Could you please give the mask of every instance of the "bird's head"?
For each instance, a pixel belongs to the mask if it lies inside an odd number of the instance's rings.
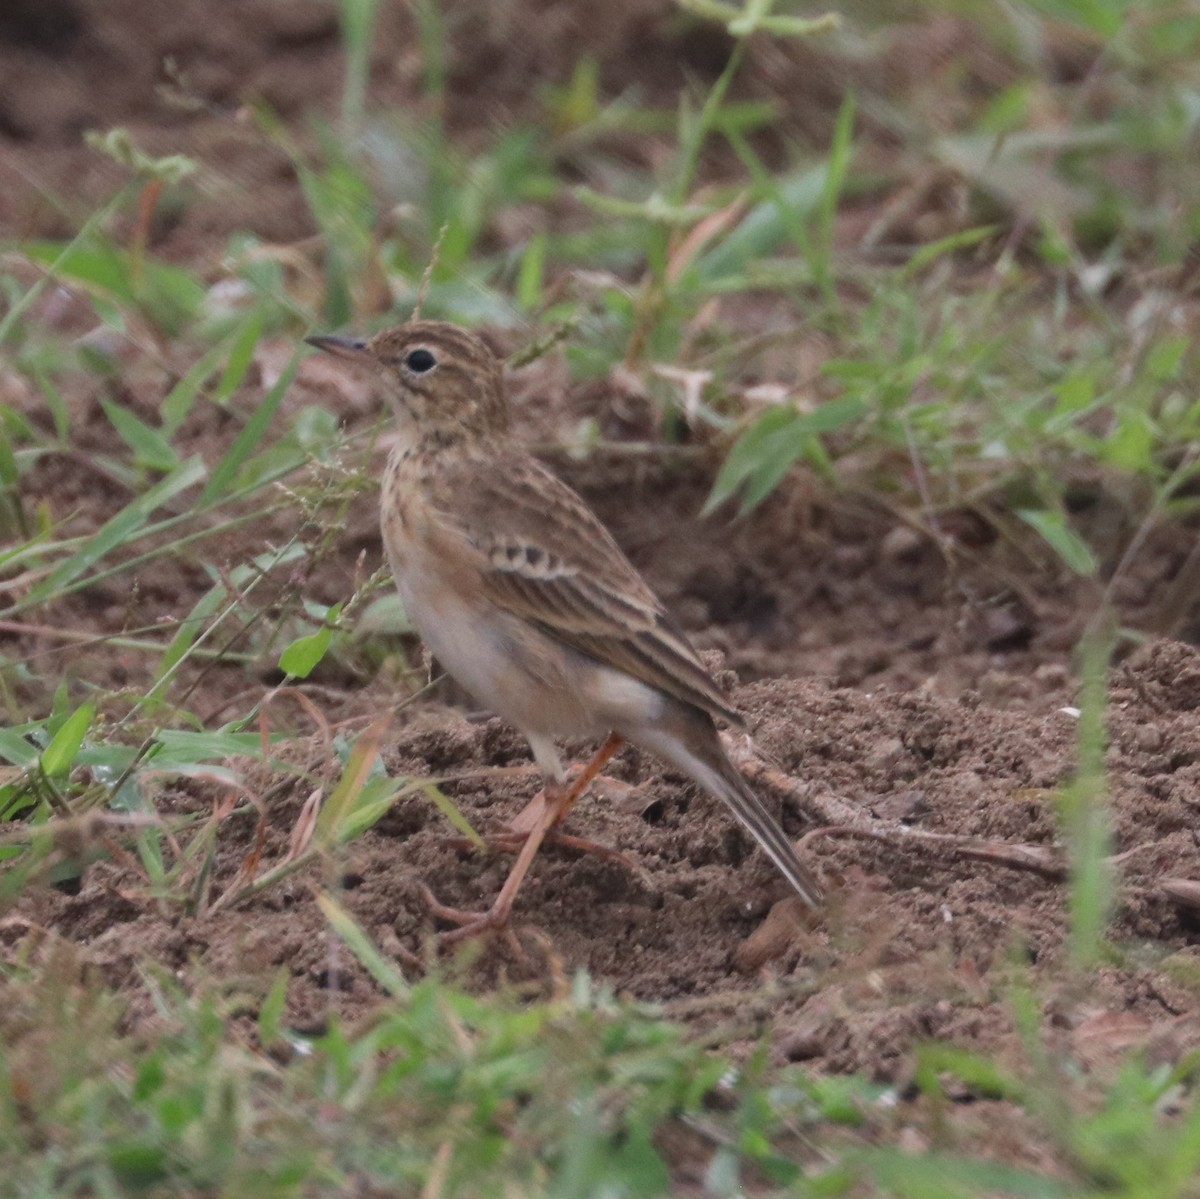
[[[510,423],[500,360],[478,336],[449,322],[415,319],[365,339],[344,335],[316,335],[305,338],[307,343],[354,364],[369,367],[381,377],[390,397],[396,402],[402,419],[411,423],[422,436],[438,432],[456,439],[506,432]]]

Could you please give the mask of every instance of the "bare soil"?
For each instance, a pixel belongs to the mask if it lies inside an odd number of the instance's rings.
[[[303,1028],[368,1011],[381,994],[353,957],[338,949],[314,900],[314,884],[336,884],[347,907],[406,971],[435,967],[477,988],[514,984],[540,991],[581,966],[617,989],[748,1041],[767,1026],[775,1056],[904,1084],[917,1045],[934,1037],[1013,1059],[1021,1057],[1003,986],[1022,970],[1041,981],[1046,1035],[1099,1068],[1130,1043],[1170,1062],[1200,1044],[1200,912],[1175,898],[1167,880],[1200,878],[1200,655],[1187,643],[1152,638],[1113,668],[1107,756],[1115,851],[1113,961],[1081,988],[1066,967],[1066,896],[1054,848],[1063,838],[1055,791],[1075,770],[1077,680],[1072,651],[1098,597],[1090,587],[965,521],[936,545],[879,502],[793,479],[747,521],[697,518],[714,466],[704,451],[673,458],[600,453],[581,463],[559,454],[553,464],[582,491],[727,679],[771,768],[744,745],[733,746],[797,839],[825,825],[802,849],[829,886],[830,908],[814,921],[798,916],[773,870],[718,806],[658,763],[627,750],[573,816],[569,831],[620,851],[624,862],[548,845],[517,904],[524,959],[501,943],[439,957],[419,882],[454,906],[485,908],[499,888],[510,859],[455,846],[446,820],[422,796],[402,802],[334,867],[308,869],[238,905],[191,917],[153,900],[136,872],[110,860],[90,867],[76,896],[45,887],[23,897],[7,926],[69,937],[129,998],[131,1024],[151,1014],[140,967],[148,958],[196,985],[215,980],[241,994],[262,995],[280,966],[289,970],[288,1019]],[[303,240],[313,233],[289,163],[244,134],[236,111],[258,95],[299,126],[305,111],[336,106],[342,61],[331,7],[307,3],[223,5],[221,22],[198,0],[162,6],[149,0],[19,0],[0,19],[0,228],[16,237],[71,232],[112,188],[115,169],[78,143],[82,128],[129,124],[152,150],[197,153],[230,187],[182,205],[154,231],[159,253],[208,264],[232,229],[248,228],[273,241]],[[396,714],[382,755],[392,774],[445,777],[444,790],[478,829],[500,828],[537,789],[526,744],[509,729],[448,692]],[[453,5],[452,117],[468,137],[490,101],[527,110],[531,54],[581,35],[561,4],[503,5],[474,34]],[[121,486],[96,465],[113,435],[99,408],[100,383],[83,376],[68,386],[82,459],[45,458],[29,476],[27,495],[84,533],[128,501]],[[186,613],[211,582],[198,560],[87,588],[55,614],[56,624],[99,636]],[[530,440],[552,441],[592,415],[614,441],[645,435],[615,385],[570,386],[553,358],[513,377]],[[608,88],[641,79],[668,95],[679,80],[654,74],[656,50],[672,45],[666,4],[618,5],[622,17],[595,46]],[[66,678],[107,688],[145,688],[145,656],[104,645],[62,647],[61,637],[32,628],[16,637],[24,652],[58,654]],[[1127,624],[1154,632],[1163,594],[1190,548],[1180,535],[1153,537],[1114,595]],[[395,679],[343,671],[318,679],[311,693],[328,723],[354,733],[397,703]],[[336,553],[303,581],[306,596],[335,602],[363,552],[368,571],[380,562],[372,495],[355,502]],[[384,6],[372,87],[379,103],[419,103],[410,29],[402,6]],[[288,404],[325,403],[353,428],[374,420],[375,400],[308,362]],[[175,369],[170,350],[153,366],[128,355],[118,384],[122,401],[152,413]],[[282,857],[308,791],[298,785],[271,794],[263,866]],[[214,712],[234,693],[263,694],[272,680],[231,665],[209,676],[193,707]],[[235,875],[255,843],[250,816],[223,825],[214,894]],[[183,432],[184,448],[215,460],[237,428],[210,409]],[[155,91],[170,54],[207,105],[183,111]],[[227,563],[242,561],[287,527],[232,534],[220,549]],[[691,72],[720,68],[710,37],[698,35],[671,59]],[[285,751],[323,778],[333,771],[320,737],[300,736]],[[215,795],[196,783],[161,798],[164,810],[205,811]],[[803,95],[809,126],[836,109],[834,88],[819,105],[825,61]],[[943,42],[989,77],[961,27],[936,29]],[[520,8],[539,37],[529,44],[503,23]],[[267,795],[278,779],[246,763],[249,785]],[[69,329],[80,311],[65,301],[44,316]],[[998,860],[997,845],[1037,850],[1022,864]],[[778,86],[765,56],[749,89]],[[956,837],[992,846],[993,857],[968,856]],[[7,397],[44,421],[34,394]]]

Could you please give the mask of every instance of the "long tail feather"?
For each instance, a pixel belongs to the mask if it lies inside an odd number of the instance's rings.
[[[755,839],[804,901],[813,909],[819,908],[823,901],[823,892],[810,870],[800,861],[789,838],[732,762],[722,753],[724,770],[718,775],[723,787],[714,793],[730,807],[735,816]]]
[[[681,737],[663,727],[649,731],[639,730],[628,739],[676,766],[730,808],[734,815],[759,844],[801,898],[813,909],[820,907],[823,900],[822,889],[811,873],[798,858],[789,838],[725,753],[714,727],[705,714],[706,729],[700,730],[697,723],[692,724],[691,736]]]

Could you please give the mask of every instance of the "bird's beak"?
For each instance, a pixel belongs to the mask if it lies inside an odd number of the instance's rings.
[[[304,338],[305,342],[314,347],[352,361],[363,362],[368,356],[367,341],[362,338],[338,334],[328,334],[326,335],[312,335]]]

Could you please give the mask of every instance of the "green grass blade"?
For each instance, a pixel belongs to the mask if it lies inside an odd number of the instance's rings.
[[[242,381],[253,359],[254,352],[262,333],[264,321],[264,308],[258,305],[253,311],[238,333],[229,354],[224,371],[217,386],[214,398],[217,403],[222,403],[230,397]]]
[[[176,634],[164,652],[155,675],[155,686],[172,672],[193,644],[204,625],[220,608],[226,597],[226,588],[224,582],[219,582],[202,595],[193,606],[187,617],[182,620]]]
[[[1062,790],[1060,805],[1071,868],[1069,895],[1071,959],[1080,967],[1094,966],[1102,955],[1106,930],[1114,904],[1113,869],[1110,861],[1112,833],[1109,813],[1106,765],[1109,663],[1112,651],[1112,636],[1102,632],[1091,633],[1084,639],[1081,650],[1081,688],[1077,743],[1077,776]]]
[[[401,998],[408,996],[409,985],[392,960],[387,957],[376,947],[367,934],[346,909],[327,893],[321,893],[316,896],[316,902],[335,933],[347,946],[366,970],[392,997]]]
[[[263,437],[298,369],[299,355],[298,350],[293,355],[280,377],[264,398],[248,421],[231,448],[214,471],[198,502],[198,506],[207,505],[223,494],[232,485],[241,466],[257,447]]]
[[[367,784],[375,771],[389,719],[385,717],[376,721],[358,737],[349,753],[341,778],[321,809],[316,819],[315,840],[321,846],[330,847],[340,842],[342,828],[357,806]]]
[[[160,411],[163,431],[168,438],[172,436],[187,418],[197,396],[207,381],[216,371],[230,344],[230,339],[226,337],[194,363],[163,400]]]
[[[340,0],[339,5],[342,36],[346,55],[342,107],[342,120],[345,131],[351,133],[360,129],[365,112],[373,31],[378,7],[378,0]]]
[[[140,530],[152,513],[177,495],[200,482],[205,475],[205,464],[197,454],[181,464],[157,484],[133,501],[108,521],[68,559],[56,568],[32,590],[19,606],[25,608],[42,602],[54,595],[65,585],[77,579],[108,553],[122,544]]]
[[[1066,565],[1079,574],[1088,577],[1095,577],[1098,570],[1098,564],[1090,547],[1067,523],[1064,513],[1056,509],[1018,509],[1016,515],[1035,530],[1058,554]]]
[[[420,790],[429,798],[455,829],[468,839],[479,849],[486,849],[486,843],[455,804],[433,782],[423,781],[418,784]]]

